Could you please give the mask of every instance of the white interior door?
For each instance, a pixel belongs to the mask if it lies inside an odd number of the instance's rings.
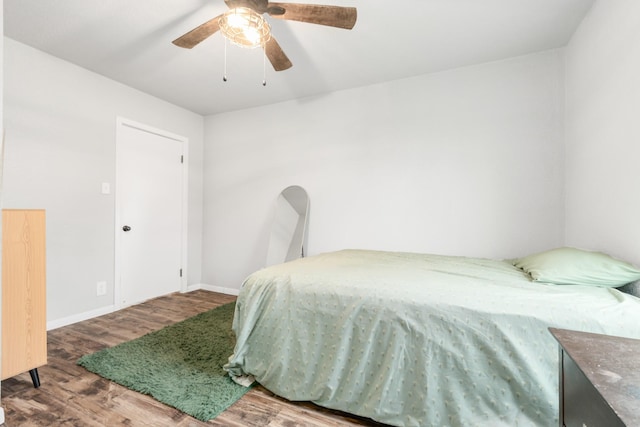
[[[115,292],[116,306],[127,306],[152,298],[181,290],[182,284],[183,243],[185,232],[184,221],[183,154],[187,139],[132,122],[118,119],[116,159],[116,281]]]

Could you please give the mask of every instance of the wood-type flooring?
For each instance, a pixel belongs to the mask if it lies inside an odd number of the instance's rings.
[[[130,390],[100,377],[76,365],[77,359],[83,355],[130,340],[234,300],[234,296],[200,290],[188,293],[178,293],[161,297],[106,315],[53,330],[48,332],[48,364],[39,369],[41,388],[35,389],[27,373],[2,381],[1,403],[5,410],[5,427],[54,426],[84,427],[105,426],[171,426],[188,427],[209,426],[254,427],[275,426],[279,427],[383,426],[370,420],[331,410],[306,402],[290,402],[277,396],[260,386],[253,389],[218,417],[206,423],[197,420],[148,396]]]

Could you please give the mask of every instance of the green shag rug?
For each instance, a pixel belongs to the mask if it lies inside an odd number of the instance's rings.
[[[222,367],[234,350],[235,338],[231,328],[235,303],[230,303],[200,314],[175,324],[133,340],[80,358],[77,363],[86,369],[135,391],[149,395],[157,400],[186,413],[202,421],[207,421],[215,417],[243,396],[252,387],[243,387],[232,381]]]

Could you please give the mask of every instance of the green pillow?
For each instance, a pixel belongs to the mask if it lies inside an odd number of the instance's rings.
[[[583,285],[607,287],[618,287],[634,281],[640,280],[640,271],[629,263],[615,259],[603,253],[586,251],[568,247],[563,247],[535,254],[512,261],[513,265],[523,270],[531,276],[534,281],[562,285]]]

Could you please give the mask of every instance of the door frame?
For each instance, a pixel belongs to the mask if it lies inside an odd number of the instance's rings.
[[[189,143],[188,138],[160,129],[118,116],[116,120],[115,178],[114,253],[114,306],[116,310],[123,308],[122,297],[121,268],[121,249],[122,235],[120,227],[122,202],[120,198],[120,189],[122,185],[118,161],[118,153],[122,143],[121,130],[123,126],[154,134],[181,143],[183,164],[182,171],[182,188],[181,207],[182,213],[181,236],[181,256],[182,274],[180,278],[180,292],[187,292],[188,276],[187,252],[188,238],[188,162]]]

